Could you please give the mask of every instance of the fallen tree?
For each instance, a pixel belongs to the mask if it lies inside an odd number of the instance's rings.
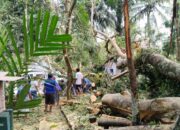
[[[176,114],[180,109],[180,97],[167,97],[163,98],[159,98],[147,100],[141,100],[138,102],[138,106],[140,113],[140,119],[144,121],[145,122],[151,119],[158,119],[159,121],[164,118],[171,118],[169,119],[175,118]],[[117,109],[115,110],[123,115],[127,114],[125,115],[131,114],[131,98],[120,94],[107,94],[103,96],[102,100],[102,104],[107,106],[113,109]],[[162,121],[166,122],[167,121],[163,120]],[[169,113],[171,114],[166,114]],[[167,124],[169,121],[168,119],[168,121]]]
[[[144,65],[150,64],[152,66],[161,74],[169,78],[174,79],[180,82],[180,63],[175,62],[166,58],[165,56],[158,54],[157,54],[154,52],[144,49],[141,50],[141,51],[135,59],[135,63],[137,68],[138,68],[138,64],[139,62],[141,66]],[[127,63],[125,59],[122,59],[117,62],[118,69],[119,68],[120,68],[124,67]]]

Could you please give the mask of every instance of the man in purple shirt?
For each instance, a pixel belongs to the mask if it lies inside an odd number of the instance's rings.
[[[48,79],[45,80],[44,86],[45,100],[45,110],[43,111],[47,112],[48,110],[48,105],[49,107],[49,112],[53,111],[52,110],[52,107],[55,103],[55,99],[56,87],[56,83],[54,79],[53,81],[53,75],[52,74],[48,74]]]

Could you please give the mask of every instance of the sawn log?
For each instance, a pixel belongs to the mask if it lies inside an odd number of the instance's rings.
[[[170,112],[176,112],[180,110],[180,97],[166,97],[164,98],[159,98],[147,100],[140,100],[138,103],[138,107],[140,112],[140,116],[141,120],[148,120],[153,117],[154,118],[162,116],[162,114],[164,114]],[[103,96],[102,100],[102,104],[105,105],[109,106],[110,108],[119,110],[119,112],[125,114],[125,113],[130,114],[131,114],[131,98],[126,96],[122,96],[122,95],[118,93],[119,94],[107,94]]]

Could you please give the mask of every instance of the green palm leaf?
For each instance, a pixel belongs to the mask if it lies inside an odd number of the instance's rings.
[[[14,60],[13,56],[8,48],[6,47],[4,42],[0,36],[0,41],[2,42],[0,42],[2,47],[3,47],[8,56],[8,59],[9,57],[12,64],[13,69],[12,67],[12,69],[16,71],[16,75],[17,73],[18,75],[19,71]]]
[[[32,55],[36,57],[38,56],[51,55],[58,55],[63,53],[57,52],[37,52]]]
[[[30,29],[30,46],[28,46],[28,40],[27,42],[25,37],[25,41],[24,46],[25,47],[26,57],[29,56],[34,56],[46,54],[47,54],[47,51],[51,52],[47,55],[53,54],[51,55],[58,53],[60,49],[61,50],[62,50],[66,48],[70,48],[70,45],[65,45],[64,42],[68,42],[72,40],[72,38],[71,36],[66,34],[58,35],[54,34],[58,20],[58,16],[55,15],[50,18],[50,12],[46,11],[45,16],[44,14],[43,20],[41,20],[41,9],[38,13],[37,20],[36,24],[32,22],[36,20],[33,19],[33,13],[31,13],[30,20],[30,26],[29,31]],[[24,25],[24,35],[28,37],[27,30]],[[34,25],[36,29],[35,34],[33,29]],[[24,16],[24,24],[26,20]],[[33,38],[34,34],[35,36],[35,41]],[[43,22],[41,24],[40,21],[41,21]],[[30,54],[29,52],[28,50],[30,50]],[[27,54],[28,52],[28,56]]]
[[[37,107],[40,103],[41,105],[42,100],[40,97],[39,99],[29,100],[31,101],[26,101],[20,104],[16,105],[15,109],[19,109],[32,108]]]
[[[13,69],[10,65],[5,56],[3,55],[1,55],[2,59],[5,63],[7,66],[8,70],[13,77],[15,75]]]
[[[17,42],[16,44],[15,39],[12,33],[11,29],[9,29],[8,32],[9,36],[11,40],[11,43],[13,48],[18,61],[20,68],[22,68],[22,63],[19,50],[18,51]]]
[[[33,28],[33,14],[31,12],[30,19],[30,37],[29,35],[30,39],[30,54],[32,55],[34,50],[34,46],[33,33],[34,29]]]
[[[41,41],[40,45],[42,45],[42,46],[46,44],[45,42],[46,42],[47,33],[49,20],[50,16],[50,14],[47,10],[46,13],[45,13],[43,22],[42,27],[41,33],[40,37],[41,35],[40,40]]]
[[[27,97],[29,92],[30,86],[29,84],[26,84],[23,88],[18,96],[18,97],[15,108],[16,109],[32,108],[37,106],[41,103],[42,99],[37,99],[29,101],[25,101],[26,95]]]
[[[35,37],[36,35],[35,44],[35,48],[38,48],[39,39],[40,27],[40,22],[41,14],[41,10],[39,10],[37,19],[36,28]]]
[[[16,104],[17,105],[22,104],[24,101],[26,97],[29,92],[30,86],[29,84],[25,84],[25,85],[18,96],[18,98]]]
[[[59,55],[61,50],[62,50],[66,48],[71,48],[70,44],[67,45],[63,43],[70,42],[72,39],[71,35],[64,34],[60,35],[55,33],[56,26],[58,21],[58,16],[55,15],[51,17],[49,12],[47,11],[44,16],[43,18],[40,10],[37,15],[37,19],[34,19],[33,15],[34,15],[32,11],[32,14],[31,12],[29,25],[26,23],[28,23],[26,18],[24,14],[23,19],[23,24],[24,44],[23,43],[24,51],[24,57],[25,61],[23,63],[22,61],[20,52],[19,52],[17,43],[12,33],[11,29],[0,31],[0,58],[2,58],[3,62],[6,66],[4,68],[8,70],[12,76],[21,74],[28,73],[28,71],[27,67],[32,61],[34,56],[51,55]],[[30,101],[24,101],[24,100],[27,95],[29,91],[30,85],[28,84],[23,83],[21,84],[25,86],[20,93],[16,103],[16,106],[14,108],[18,109],[23,108],[29,108],[34,107],[40,104],[41,103],[41,99],[34,100]],[[13,93],[15,84],[11,82],[10,86],[9,97],[9,103],[8,103],[11,108],[13,107]],[[7,43],[9,43],[13,48],[13,54],[7,47]],[[14,54],[16,56],[18,63],[19,67],[18,67],[14,58]],[[10,58],[10,62],[6,59]],[[2,55],[5,54],[7,55]]]
[[[25,57],[26,61],[24,62],[28,61],[29,57],[29,49],[28,45],[29,47],[28,42],[28,37],[26,23],[26,18],[24,14],[23,19],[23,26],[24,40],[24,45],[25,53]]]

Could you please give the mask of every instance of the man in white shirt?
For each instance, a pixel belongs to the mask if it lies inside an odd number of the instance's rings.
[[[75,84],[76,88],[76,91],[78,95],[82,93],[82,88],[83,78],[83,74],[81,73],[79,68],[77,68],[76,71],[76,75],[75,76],[76,80]]]

